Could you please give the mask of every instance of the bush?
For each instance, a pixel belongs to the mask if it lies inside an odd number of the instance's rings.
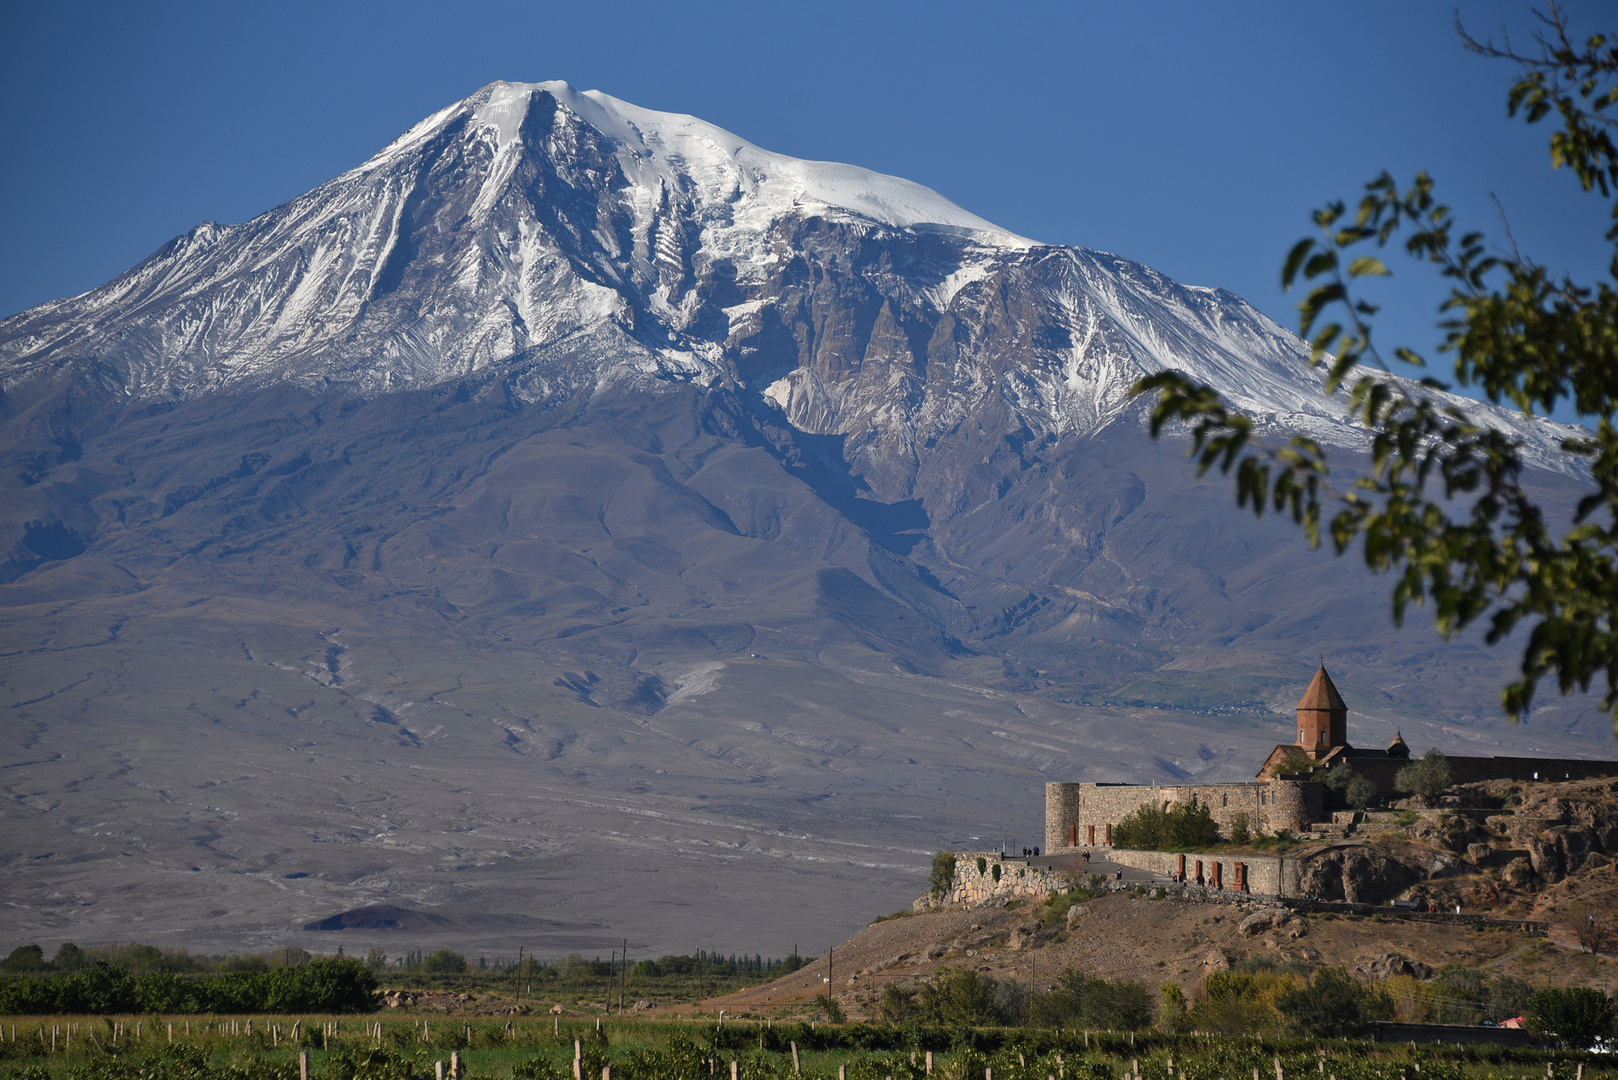
[[[891,983],[885,987],[879,1006],[879,1012],[883,1021],[891,1026],[920,1021],[922,1008],[917,1003],[915,991],[906,991],[896,984]]]
[[[1029,1022],[1042,1027],[1086,1028],[1108,1030],[1137,1030],[1152,1025],[1155,1011],[1152,992],[1145,985],[1088,976],[1076,970],[1070,970],[1059,976],[1057,988],[1032,1000],[1026,1011]]]
[[[816,1010],[823,1014],[829,1023],[841,1024],[846,1022],[846,1016],[838,1001],[828,993],[823,992],[815,997],[814,1004]]]
[[[1530,1030],[1536,1034],[1556,1039],[1571,1049],[1587,1049],[1598,1039],[1612,1030],[1615,1014],[1613,1001],[1602,991],[1590,988],[1554,988],[1534,992],[1529,1002],[1526,1018]]]
[[[1252,835],[1249,821],[1246,813],[1238,813],[1233,819],[1229,833],[1229,841],[1236,845],[1246,845],[1251,841]]]
[[[1306,1037],[1342,1038],[1360,1035],[1374,1022],[1392,1018],[1394,1002],[1386,992],[1360,983],[1340,969],[1322,968],[1316,974],[1312,983],[1280,993],[1275,998],[1276,1008],[1291,1024],[1298,1033]]]
[[[933,896],[941,898],[949,893],[952,887],[956,869],[956,855],[951,852],[939,852],[933,856],[930,880],[930,891]]]
[[[1218,843],[1220,839],[1218,826],[1206,804],[1180,803],[1164,809],[1150,802],[1122,819],[1113,829],[1113,845],[1119,848],[1139,850],[1171,850],[1177,848],[1205,847]]]
[[[1395,778],[1395,788],[1402,793],[1419,795],[1428,800],[1435,798],[1453,784],[1453,771],[1445,756],[1436,749],[1431,749],[1419,759],[1401,768]]]
[[[1003,1018],[995,1006],[996,980],[968,969],[943,968],[937,972],[932,982],[922,987],[918,999],[920,1014],[926,1023],[954,1027],[971,1027],[1001,1023]]]

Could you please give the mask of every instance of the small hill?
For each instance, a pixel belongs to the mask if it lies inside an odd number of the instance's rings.
[[[1427,980],[1446,965],[1460,965],[1491,976],[1510,975],[1536,986],[1612,986],[1618,963],[1607,935],[1618,922],[1618,876],[1612,852],[1618,841],[1618,780],[1555,783],[1490,783],[1460,787],[1432,808],[1399,807],[1368,822],[1365,840],[1326,847],[1327,857],[1350,850],[1363,855],[1333,864],[1395,877],[1380,883],[1390,894],[1421,897],[1493,919],[1411,919],[1401,909],[1296,911],[1270,900],[1183,899],[1139,887],[1073,903],[1071,898],[947,908],[879,920],[793,975],[709,1002],[734,1013],[793,1009],[829,990],[852,1017],[872,1017],[887,984],[909,988],[946,968],[968,967],[999,980],[1019,980],[1045,986],[1065,969],[1157,987],[1174,982],[1193,995],[1209,973],[1247,965],[1299,972],[1338,966],[1363,979],[1403,975]],[[1549,933],[1525,929],[1519,919],[1550,923]]]

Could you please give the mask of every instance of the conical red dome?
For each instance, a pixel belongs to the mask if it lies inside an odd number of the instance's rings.
[[[1346,705],[1325,668],[1321,666],[1298,703],[1297,709],[1340,711],[1346,712]]]
[[[1297,706],[1298,726],[1298,745],[1317,760],[1336,747],[1347,745],[1346,732],[1347,707],[1322,664]]]

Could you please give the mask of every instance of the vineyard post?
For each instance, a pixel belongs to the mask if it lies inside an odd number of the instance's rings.
[[[800,1075],[801,1071],[798,1048],[795,1040],[790,1041],[791,1052],[794,1068],[794,1075]]]
[[[443,1060],[437,1060],[435,1063],[435,1080],[444,1080],[445,1069]]]
[[[299,1056],[299,1074],[300,1080],[309,1080],[309,1055],[307,1050],[301,1050]]]

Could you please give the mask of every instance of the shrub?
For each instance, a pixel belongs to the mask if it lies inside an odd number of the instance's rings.
[[[915,992],[905,990],[897,985],[891,983],[885,987],[879,1007],[881,1018],[885,1023],[896,1025],[912,1022],[920,1019],[922,1011],[917,1002]]]
[[[921,988],[917,1004],[926,1023],[954,1027],[970,1027],[997,1024],[1003,1020],[995,1004],[997,981],[969,969],[946,968],[938,970],[933,981]]]
[[[1229,840],[1232,844],[1245,845],[1249,843],[1252,837],[1249,820],[1245,813],[1238,813],[1233,819],[1229,833]]]
[[[956,869],[956,855],[951,852],[939,852],[933,856],[930,880],[930,890],[932,895],[940,898],[948,894],[952,886]]]
[[[1150,1026],[1154,1017],[1153,995],[1145,985],[1088,976],[1078,970],[1070,970],[1059,976],[1057,988],[1048,993],[1036,996],[1028,1006],[1027,1013],[1030,1022],[1039,1026],[1117,1030],[1136,1030]]]
[[[830,1023],[841,1024],[846,1022],[846,1016],[837,1000],[828,993],[822,993],[816,996],[814,1003],[816,1010],[823,1014]]]
[[[1431,749],[1419,759],[1401,768],[1395,778],[1395,788],[1400,792],[1418,795],[1430,801],[1453,784],[1453,771],[1445,756],[1436,749]]]

